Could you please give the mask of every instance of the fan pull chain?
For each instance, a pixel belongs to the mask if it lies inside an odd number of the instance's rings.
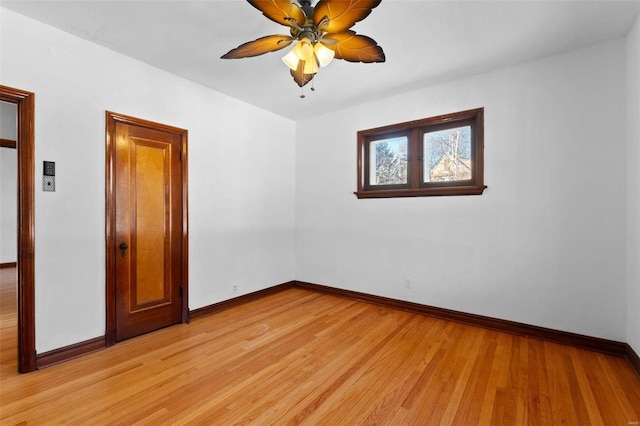
[[[303,99],[305,98],[304,89],[304,84],[303,84],[299,87],[301,87],[301,93],[300,98]],[[300,73],[302,82],[304,79],[304,74],[303,67],[304,66],[300,67]]]
[[[306,97],[305,93],[304,92],[304,86],[301,86],[301,93],[300,98],[302,99]],[[314,82],[315,81],[311,80],[311,86],[310,90],[313,91],[315,91]]]

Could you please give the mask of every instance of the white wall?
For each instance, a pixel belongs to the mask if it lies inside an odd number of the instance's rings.
[[[0,263],[17,262],[17,149],[0,148],[0,201],[1,205],[0,214]]]
[[[17,140],[17,105],[9,102],[0,101],[0,138],[11,140]]]
[[[116,112],[189,129],[190,308],[194,309],[233,297],[232,284],[239,284],[239,295],[292,280],[294,276],[294,195],[295,123],[126,57],[7,10],[0,9],[2,42],[0,73],[2,84],[36,92],[36,183],[42,173],[42,160],[56,161],[56,193],[43,193],[36,184],[36,346],[39,353],[103,335],[105,330],[105,218],[105,109]]]
[[[627,154],[628,178],[628,207],[627,211],[628,237],[627,269],[628,273],[628,321],[628,342],[636,353],[640,354],[640,16],[627,37],[627,132],[628,150]]]
[[[0,148],[0,263],[17,262],[17,150],[9,148]],[[4,102],[0,102],[0,138],[4,139],[13,140],[17,140],[17,109],[15,104]]]
[[[626,40],[617,40],[538,61],[384,99],[298,123],[296,163],[296,278],[300,280],[615,340],[626,340],[626,187],[625,146],[626,128]],[[358,200],[352,192],[356,189],[356,131],[477,107],[485,107],[485,182],[489,187],[482,196]],[[404,277],[412,278],[414,289],[404,289]]]

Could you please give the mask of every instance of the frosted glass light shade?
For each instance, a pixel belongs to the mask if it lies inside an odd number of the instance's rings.
[[[314,53],[314,49],[309,39],[307,38],[303,38],[294,46],[293,51],[297,56],[301,60],[307,61],[312,57]]]
[[[319,65],[323,67],[328,65],[334,57],[335,53],[334,51],[324,46],[322,43],[318,42],[314,47],[314,51],[319,63]]]
[[[299,63],[299,59],[298,57],[292,49],[291,51],[282,58],[283,61],[291,70],[296,71]]]
[[[316,60],[315,56],[314,56],[304,62],[304,68],[303,70],[304,74],[313,74],[317,73],[319,69],[317,60]]]

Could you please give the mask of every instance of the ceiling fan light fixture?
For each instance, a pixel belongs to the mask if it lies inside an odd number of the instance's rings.
[[[319,43],[313,45],[309,38],[304,38],[297,42],[293,49],[282,58],[283,61],[291,70],[296,71],[301,61],[303,61],[303,72],[306,74],[314,74],[318,72],[320,66],[326,66],[333,58],[334,52]]]
[[[331,62],[335,55],[335,52],[325,46],[319,41],[314,47],[314,52],[318,61],[320,66],[325,67]]]

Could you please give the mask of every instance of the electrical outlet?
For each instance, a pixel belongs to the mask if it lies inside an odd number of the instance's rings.
[[[232,287],[232,291],[234,294],[238,292],[238,286],[237,284],[233,284]]]
[[[406,277],[404,283],[405,281],[405,288],[410,289],[412,288],[412,279],[408,277]]]

